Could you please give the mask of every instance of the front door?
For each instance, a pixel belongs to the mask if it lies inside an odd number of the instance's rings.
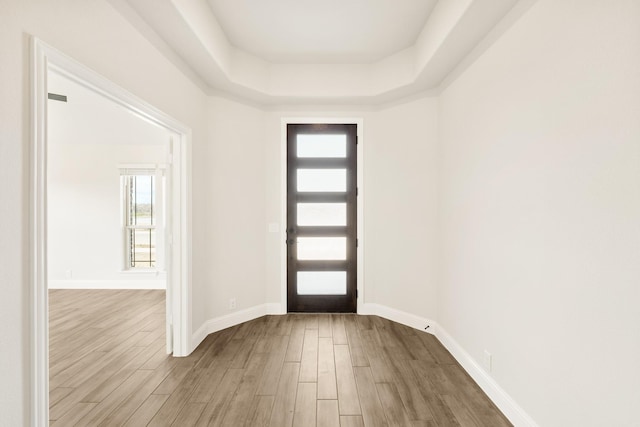
[[[288,124],[287,129],[288,165],[287,182],[287,242],[288,312],[356,312],[357,286],[357,235],[357,124]]]

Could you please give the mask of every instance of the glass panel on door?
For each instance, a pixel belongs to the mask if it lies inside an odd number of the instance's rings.
[[[297,169],[297,192],[345,192],[347,185],[347,169]]]
[[[334,135],[316,134],[299,134],[297,137],[297,157],[302,158],[345,158],[347,155],[347,137],[343,134]]]
[[[345,295],[347,288],[347,271],[331,271],[327,272],[321,271],[299,271],[297,274],[297,291],[298,295]]]
[[[298,260],[346,260],[347,237],[297,237],[297,248]]]
[[[297,203],[297,226],[347,226],[347,203]]]

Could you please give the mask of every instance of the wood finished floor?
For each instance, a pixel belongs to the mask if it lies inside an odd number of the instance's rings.
[[[164,321],[164,291],[50,290],[50,417],[52,426],[275,426],[328,427],[379,426],[443,427],[456,426],[499,427],[511,425],[435,337],[375,316],[343,315],[338,314],[267,316],[212,334],[187,358],[173,358],[165,354]]]

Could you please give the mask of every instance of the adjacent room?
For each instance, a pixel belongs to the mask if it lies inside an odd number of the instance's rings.
[[[47,190],[49,329],[49,397],[51,425],[68,425],[75,411],[66,417],[70,403],[107,395],[112,391],[108,383],[118,384],[117,378],[127,378],[131,372],[127,369],[133,358],[144,359],[143,365],[151,359],[165,358],[168,346],[165,331],[166,320],[165,215],[167,211],[166,171],[171,136],[167,131],[143,120],[84,86],[56,72],[47,74],[48,87],[47,132]],[[87,394],[87,383],[102,384]],[[85,409],[94,405],[83,403],[78,406]]]
[[[96,0],[88,1],[6,0],[0,3],[0,191],[0,240],[2,296],[0,306],[0,426],[230,425],[235,426],[411,426],[636,427],[640,425],[640,244],[640,2],[633,0],[268,0]]]

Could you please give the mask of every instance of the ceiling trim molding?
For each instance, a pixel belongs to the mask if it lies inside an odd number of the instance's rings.
[[[207,94],[226,93],[233,97],[261,106],[293,104],[336,105],[352,104],[369,105],[388,104],[420,92],[436,91],[447,78],[518,3],[529,3],[533,0],[455,0],[439,1],[433,9],[414,45],[374,63],[368,64],[343,64],[271,63],[232,46],[206,0],[108,0],[119,6],[116,10],[123,11],[125,2],[129,10],[125,17],[147,37],[162,40],[169,60],[189,69],[188,76],[195,78]]]

